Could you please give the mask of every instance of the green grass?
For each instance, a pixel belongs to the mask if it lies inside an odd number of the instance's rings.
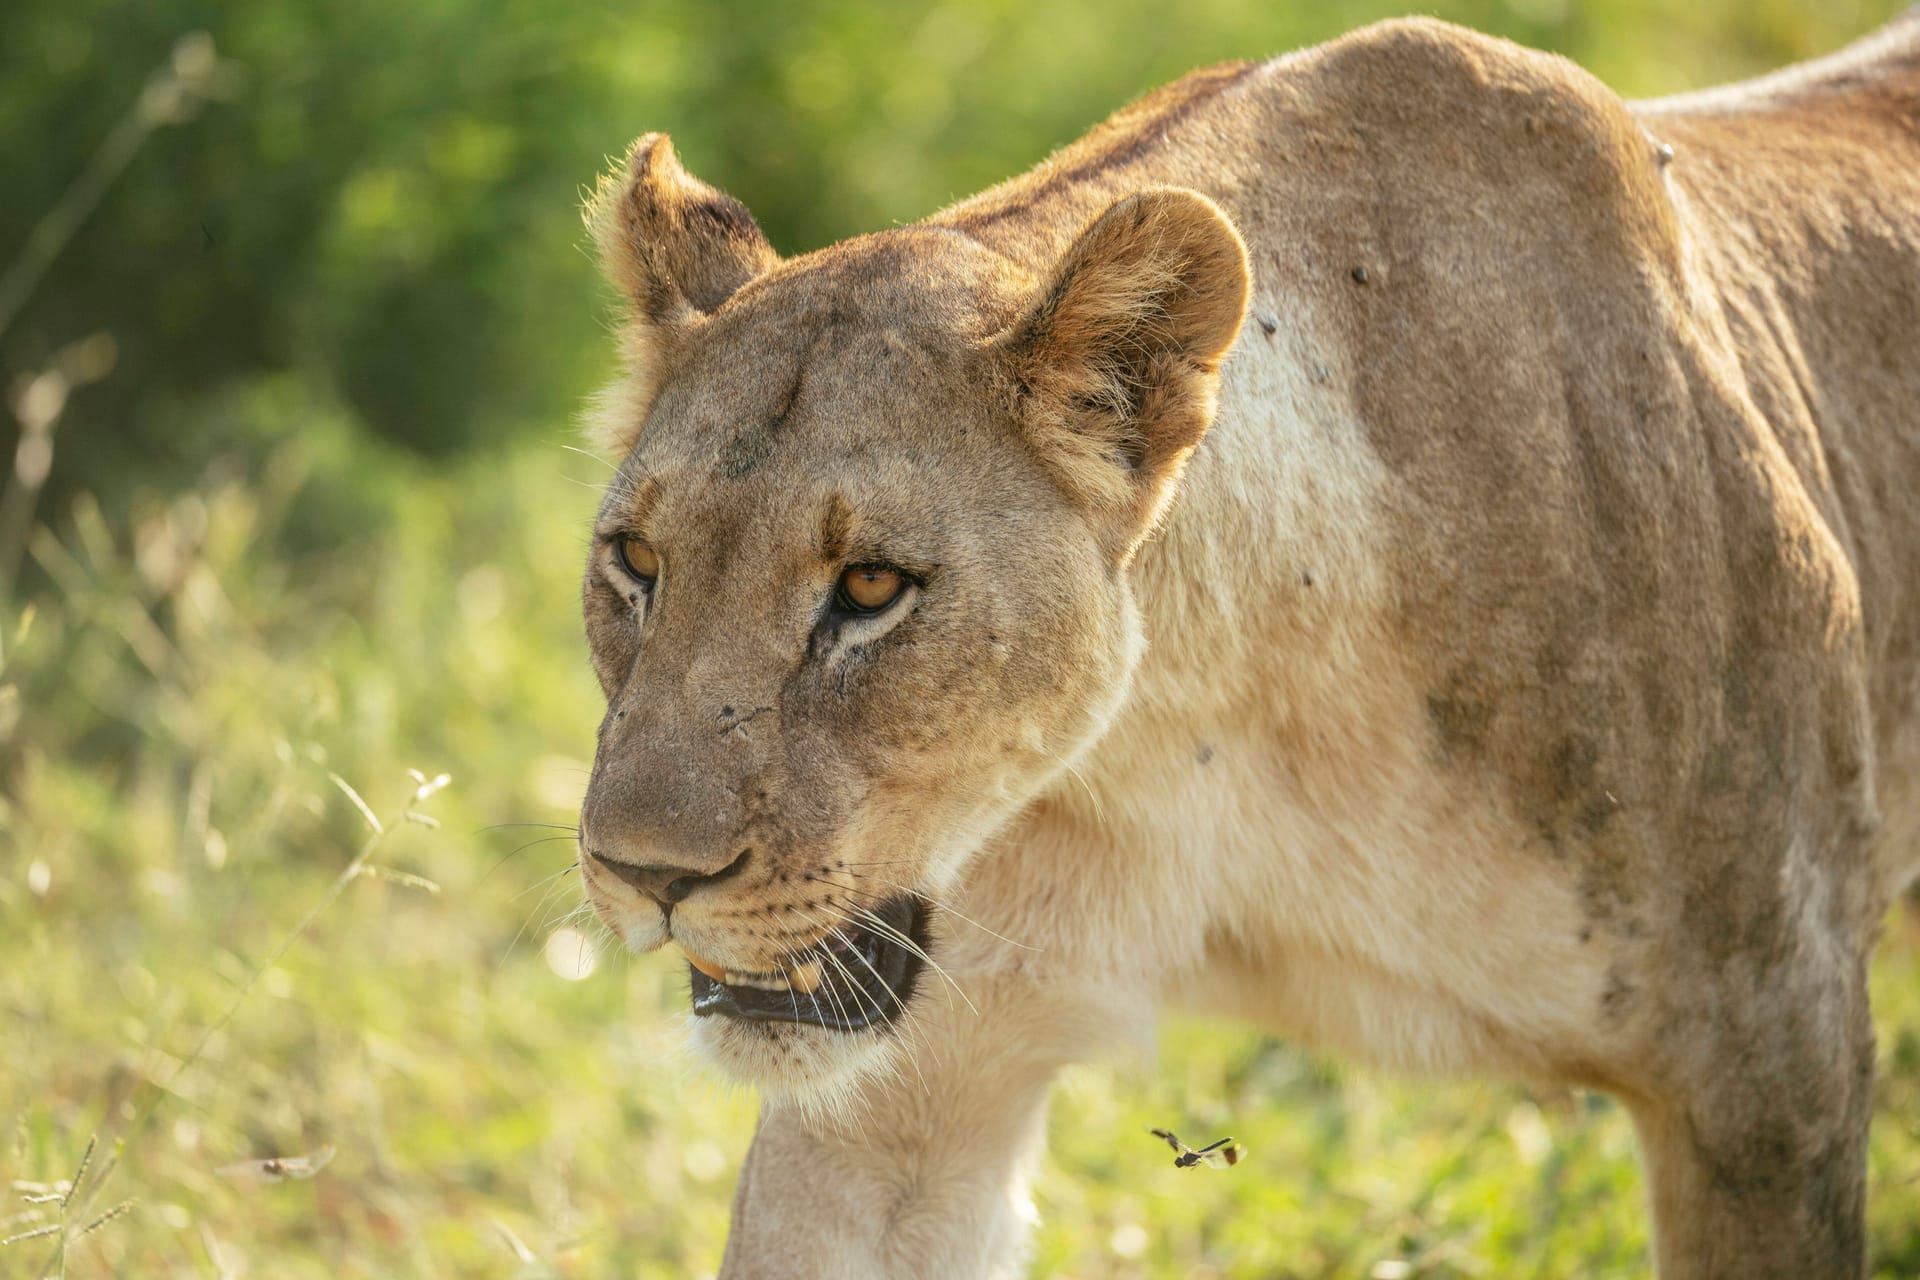
[[[129,1197],[133,1208],[60,1251],[61,1204],[8,1197],[0,1237],[52,1226],[55,1234],[0,1247],[0,1275],[697,1277],[718,1267],[733,1172],[751,1132],[754,1100],[705,1076],[682,1050],[683,978],[666,958],[600,954],[588,976],[563,929],[578,899],[565,832],[500,823],[571,823],[599,710],[576,622],[573,571],[584,541],[597,465],[551,445],[441,473],[402,470],[396,521],[352,546],[289,562],[273,549],[315,461],[290,447],[257,474],[214,473],[197,489],[134,512],[125,538],[83,505],[68,537],[38,536],[34,558],[49,583],[31,620],[1,616],[0,1060],[0,1183],[59,1184],[95,1135],[101,1144],[64,1220],[74,1231]],[[1172,1023],[1154,1063],[1077,1068],[1056,1095],[1034,1274],[1075,1276],[1605,1276],[1643,1273],[1648,1229],[1629,1128],[1617,1107],[1586,1094],[1539,1098],[1500,1083],[1403,1081],[1337,1066],[1241,1027]],[[1875,971],[1883,1079],[1872,1154],[1872,1244],[1879,1276],[1920,1275],[1920,946],[1898,914]],[[268,961],[366,845],[370,827],[330,775],[350,782],[389,828],[369,863],[437,885],[356,877],[275,962]],[[1143,1130],[1159,1123],[1196,1139],[1233,1132],[1252,1152],[1240,1169],[1177,1171]],[[337,1154],[316,1178],[269,1183],[223,1168],[330,1145]],[[440,825],[398,821],[416,787],[406,769],[453,774],[452,785],[420,804]]]

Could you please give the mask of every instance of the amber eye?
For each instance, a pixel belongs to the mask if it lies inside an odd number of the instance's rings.
[[[840,578],[839,593],[844,604],[854,611],[868,613],[877,612],[893,602],[900,594],[905,584],[900,571],[884,566],[869,565],[850,568]]]
[[[650,586],[659,573],[659,562],[657,554],[649,546],[637,539],[628,537],[615,540],[614,544],[615,554],[621,568],[630,576]]]

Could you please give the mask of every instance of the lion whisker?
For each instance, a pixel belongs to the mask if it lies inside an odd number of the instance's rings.
[[[907,1006],[878,973],[864,955],[855,950],[855,955],[876,979],[882,988],[903,1014]],[[938,1058],[927,1039],[913,1030],[910,1024],[896,1024],[896,1034],[903,1034],[917,1045],[926,1049],[931,1056]],[[932,1097],[931,1090],[918,1064],[918,1056],[910,1050],[905,1055],[919,1082],[924,1096]],[[842,961],[828,949],[821,952],[849,982],[854,982],[853,976]],[[802,912],[810,924],[818,925],[809,912]],[[846,941],[837,928],[832,928],[830,932]]]
[[[853,914],[841,910],[830,903],[822,902],[820,907],[847,926],[884,931],[884,935],[906,948],[939,973],[958,991],[958,987],[931,958],[908,937],[888,925],[867,909],[854,901],[845,904]],[[949,1008],[952,1004],[952,996],[948,995]],[[966,994],[960,991],[963,1001]],[[838,928],[833,931],[838,935]]]
[[[476,881],[476,885],[483,883],[511,859],[528,849],[545,843],[556,842],[564,840],[578,840],[576,835],[563,835],[539,838],[522,844],[500,858]]]
[[[542,877],[515,894],[511,902],[515,902],[538,889],[551,889],[556,881],[579,870],[579,864],[571,861],[567,866]],[[535,907],[544,905],[544,902]]]
[[[559,444],[559,448],[590,459],[606,467],[617,475],[619,474],[619,466],[594,452],[571,445],[565,444]]]
[[[846,1022],[851,1021],[844,1002],[840,999],[833,985],[824,983],[821,988],[834,1007],[841,1021]],[[836,967],[849,982],[853,981],[852,977],[830,952],[822,951],[821,954],[827,959],[835,963]]]
[[[865,1119],[872,1119],[871,1103],[859,1094],[844,1095],[839,1099],[842,1118],[852,1120],[857,1138],[864,1145],[871,1146],[862,1116],[851,1113],[845,1104],[850,1100],[859,1101],[865,1113]],[[830,986],[825,986],[825,994],[843,1022],[849,1020],[845,1008]],[[821,1008],[819,991],[806,992],[816,1015],[825,1020]],[[803,1108],[811,1104],[802,1102]],[[791,979],[788,984],[791,991]]]
[[[964,990],[946,969],[936,961],[910,937],[891,925],[867,908],[851,902],[847,904],[856,914],[851,918],[836,912],[846,922],[882,933],[917,957],[938,975],[977,1017],[979,1010]],[[830,912],[835,909],[822,903]]]
[[[515,896],[515,901],[537,888],[543,889],[542,898],[524,918],[521,925],[503,954],[511,954],[532,925],[535,915],[550,911],[553,893],[562,885],[564,876],[579,869],[577,862],[546,877],[523,890]],[[553,917],[549,914],[543,918],[538,928],[544,931],[553,923]],[[571,910],[588,909],[588,904],[583,897]]]
[[[1044,753],[1059,763],[1068,774],[1072,776],[1086,794],[1093,807],[1095,819],[1098,825],[1104,827],[1108,825],[1104,809],[1099,797],[1085,777],[1071,762],[1052,751],[1042,747]]]
[[[899,884],[881,876],[867,874],[863,878],[885,885],[900,892],[910,894],[997,939],[1015,947],[1041,954],[1045,949],[1014,940],[971,918],[930,893]],[[865,895],[880,900],[882,895],[868,893]],[[850,886],[849,892],[866,892]]]
[[[893,1002],[901,1013],[906,1012],[906,1004],[885,981],[863,953],[855,951],[854,956],[875,978],[881,988]],[[923,1094],[928,1097],[932,1096],[930,1088],[918,1065],[917,1056],[910,1051],[906,1056],[920,1084]],[[843,962],[830,951],[823,952],[849,980],[853,981],[852,975]]]
[[[831,985],[825,985],[824,989],[829,1000],[844,1023],[851,1021],[844,1004],[838,997]],[[830,951],[823,949],[820,954],[836,965],[849,982],[853,981],[852,976]],[[802,915],[807,918],[808,926],[819,927],[820,922],[811,918],[810,913],[802,911]],[[816,992],[808,992],[809,997],[813,1000],[816,1012],[819,1008]],[[790,976],[785,979],[791,991],[792,983]],[[829,928],[826,932],[837,934],[837,930]]]

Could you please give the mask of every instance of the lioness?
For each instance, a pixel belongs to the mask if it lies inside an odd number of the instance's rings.
[[[689,956],[697,1043],[767,1100],[736,1196],[728,1277],[968,1277],[1018,1274],[1048,1085],[1061,1065],[1141,1034],[1162,1007],[1223,1011],[1371,1061],[1419,1071],[1493,1071],[1608,1091],[1629,1107],[1645,1149],[1663,1277],[1855,1277],[1863,1270],[1864,1157],[1874,1059],[1865,966],[1888,902],[1920,862],[1920,17],[1913,14],[1832,59],[1731,89],[1630,106],[1568,62],[1431,21],[1390,22],[1270,63],[1213,66],[1143,99],[1025,175],[920,222],[782,261],[742,205],[685,174],[665,136],[647,135],[590,203],[592,233],[630,307],[625,376],[598,404],[599,439],[622,460],[599,516],[583,593],[594,664],[609,701],[580,827],[583,877],[600,916],[635,951],[675,942]]]

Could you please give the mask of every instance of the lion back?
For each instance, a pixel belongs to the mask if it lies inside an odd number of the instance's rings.
[[[1846,913],[1875,913],[1876,766],[1896,722],[1913,723],[1914,537],[1911,491],[1920,480],[1915,295],[1920,250],[1914,129],[1867,131],[1815,177],[1783,161],[1757,173],[1719,137],[1640,115],[1572,63],[1433,22],[1370,27],[1292,64],[1304,128],[1287,150],[1325,196],[1308,253],[1349,264],[1321,300],[1352,360],[1356,414],[1393,481],[1394,630],[1423,673],[1436,753],[1451,767],[1497,780],[1547,856],[1575,864],[1588,917],[1623,936],[1695,937],[1716,964],[1743,955],[1759,969],[1793,941],[1783,871],[1848,885]],[[1857,178],[1862,150],[1905,171],[1865,195],[1882,281],[1865,320],[1809,284],[1833,261],[1838,223],[1809,216]],[[1867,502],[1823,466],[1832,442],[1873,438],[1888,501]],[[1872,540],[1909,549],[1901,567],[1880,570]]]

